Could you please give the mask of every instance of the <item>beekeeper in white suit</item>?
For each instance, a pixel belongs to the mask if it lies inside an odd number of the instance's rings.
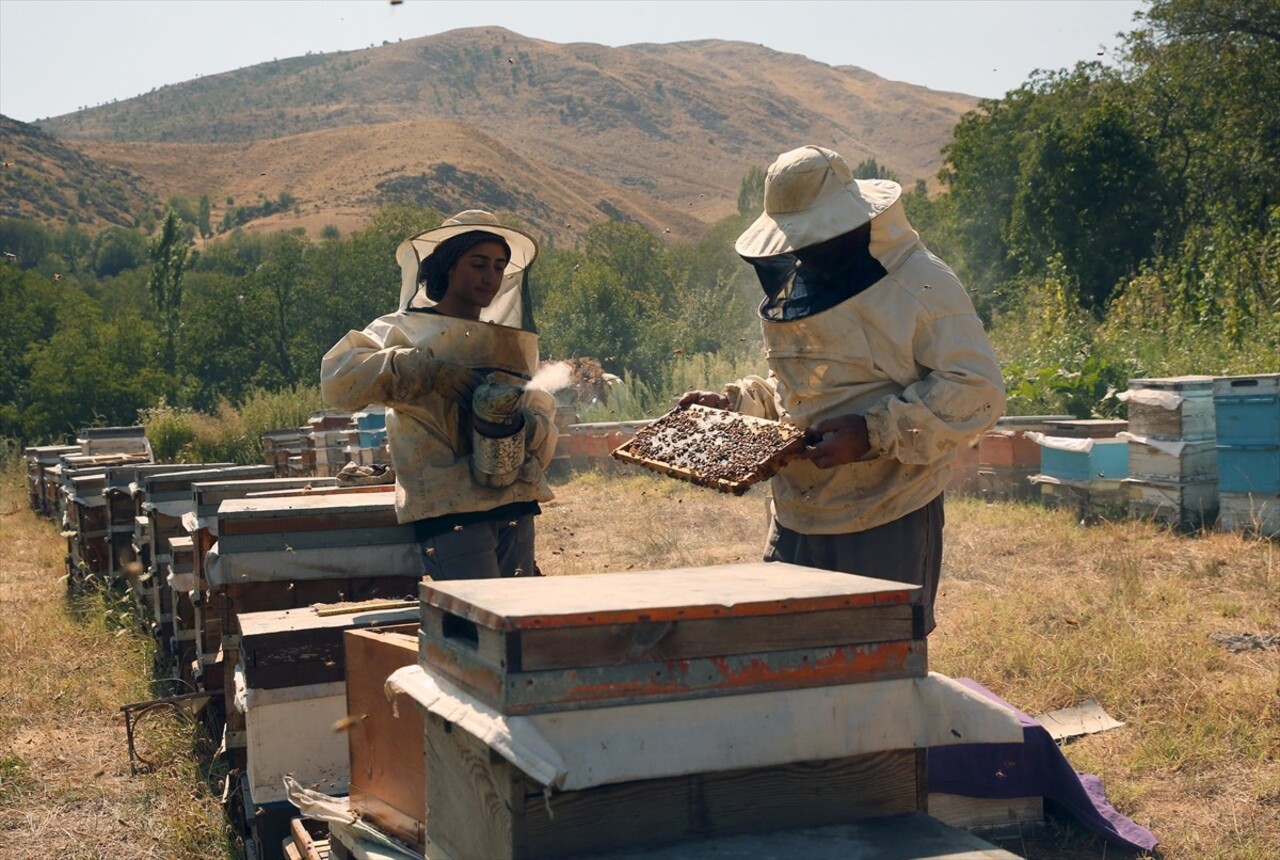
[[[772,519],[763,558],[918,584],[924,634],[934,628],[933,606],[941,570],[944,490],[957,449],[996,423],[1006,403],[1000,368],[967,293],[951,269],[924,246],[904,215],[900,185],[888,180],[855,180],[845,159],[830,149],[809,145],[779,155],[766,174],[763,214],[736,240],[735,249],[755,269],[764,292],[760,316],[770,375],[732,381],[722,392],[690,391],[679,400],[684,405],[695,403],[793,423],[822,437],[772,479]]]
[[[538,252],[536,241],[521,231],[501,225],[491,213],[470,209],[401,244],[396,253],[403,273],[399,310],[376,319],[362,331],[351,331],[322,358],[321,385],[324,398],[331,406],[355,411],[374,403],[386,405],[388,444],[395,473],[396,507],[399,522],[416,524],[427,576],[440,580],[536,575],[534,518],[553,495],[545,476],[557,439],[554,398],[547,392],[523,387],[538,367],[538,343],[528,302],[526,275]]]

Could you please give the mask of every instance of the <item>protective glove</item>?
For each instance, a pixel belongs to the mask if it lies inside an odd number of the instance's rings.
[[[409,401],[430,393],[435,393],[469,407],[473,393],[484,377],[480,372],[457,364],[436,359],[427,350],[415,349],[397,355],[394,361],[394,372],[397,378],[397,391],[398,399]]]

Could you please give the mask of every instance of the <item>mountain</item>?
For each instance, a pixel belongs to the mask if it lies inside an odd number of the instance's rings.
[[[31,219],[60,224],[76,222],[92,229],[109,225],[134,226],[137,215],[152,203],[149,180],[125,168],[88,157],[80,151],[33,126],[0,115],[0,217]]]
[[[978,99],[886,80],[853,66],[835,67],[754,44],[716,40],[609,47],[583,43],[561,44],[531,39],[495,26],[460,30],[356,51],[284,59],[160,88],[150,93],[39,122],[37,126],[97,163],[144,177],[156,197],[210,195],[218,221],[220,207],[287,198],[287,209],[253,223],[258,229],[356,227],[381,206],[404,201],[445,213],[477,205],[520,220],[540,235],[569,242],[592,222],[607,218],[632,218],[654,231],[694,240],[712,223],[735,212],[741,180],[751,167],[765,167],[779,152],[810,141],[838,149],[853,164],[871,157],[908,183],[934,177],[953,125]]]

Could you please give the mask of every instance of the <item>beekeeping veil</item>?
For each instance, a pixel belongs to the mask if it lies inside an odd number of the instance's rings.
[[[527,282],[527,272],[539,253],[535,239],[520,230],[500,224],[494,214],[481,210],[466,210],[446,220],[438,227],[410,237],[395,252],[403,274],[398,309],[427,308],[434,305],[419,280],[422,261],[428,257],[440,243],[450,238],[472,231],[482,231],[500,236],[510,247],[511,257],[505,270],[502,284],[492,303],[482,311],[480,319],[485,322],[536,332]]]

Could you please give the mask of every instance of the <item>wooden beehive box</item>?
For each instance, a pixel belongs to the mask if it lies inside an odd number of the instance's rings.
[[[381,601],[365,603],[325,604],[293,610],[243,613],[238,618],[241,641],[235,689],[245,703],[244,724],[249,791],[257,804],[285,801],[283,775],[290,772],[303,784],[317,783],[323,793],[346,794],[349,775],[349,754],[346,734],[337,727],[347,714],[344,632],[353,629],[416,623],[417,612],[413,601]]]
[[[1128,430],[1136,435],[1164,440],[1205,441],[1215,438],[1215,425],[1212,376],[1191,375],[1177,377],[1130,379],[1125,397],[1128,409]]]
[[[810,827],[914,813],[926,807],[925,750],[901,749],[821,761],[676,776],[607,785],[558,794],[549,800],[544,787],[492,752],[489,747],[466,731],[458,730],[434,713],[426,714],[426,760],[427,836],[449,856],[495,860],[549,860],[566,857],[597,857],[611,850],[678,843],[694,839]]]
[[[761,562],[663,571],[504,580],[421,582],[421,661],[504,714],[521,714],[919,676],[926,672],[926,652],[918,608],[912,605],[915,586],[791,565]]]
[[[674,409],[649,423],[613,451],[614,458],[682,480],[728,493],[739,494],[774,474],[807,443],[803,429],[788,424],[695,405]]]
[[[213,662],[223,667],[223,689],[234,689],[234,669],[240,644],[238,618],[241,613],[300,608],[316,603],[413,598],[422,574],[422,560],[413,527],[397,523],[393,488],[361,488],[356,493],[327,488],[309,495],[267,495],[221,501],[217,516],[217,541],[204,560],[210,612],[221,611],[221,645]],[[244,741],[233,710],[228,710],[229,756],[234,764],[243,758]]]
[[[192,484],[193,509],[183,516],[184,525],[194,541],[193,569],[197,584],[195,595],[196,656],[200,666],[197,670],[198,684],[209,689],[222,689],[225,672],[219,661],[225,593],[210,591],[205,569],[205,560],[217,537],[217,510],[222,502],[234,498],[242,498],[272,490],[292,489],[300,491],[306,488],[333,485],[334,479],[281,478],[270,477],[246,479],[198,481]]]
[[[416,618],[413,623],[374,629],[354,629],[344,632],[347,711],[354,719],[347,733],[350,758],[349,802],[354,813],[421,852],[425,850],[426,824],[424,725],[423,712],[410,702],[391,703],[384,690],[385,681],[395,670],[416,664],[418,651]]]
[[[78,432],[77,442],[84,454],[144,454],[149,461],[151,457],[150,446],[145,434],[145,428],[139,424],[130,426],[102,427],[83,428]]]

